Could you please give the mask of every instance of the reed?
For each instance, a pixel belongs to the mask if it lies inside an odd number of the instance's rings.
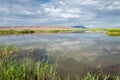
[[[6,35],[19,34],[31,34],[35,32],[34,30],[19,30],[21,31],[15,30],[0,30],[0,35]]]
[[[110,36],[120,36],[120,29],[119,28],[117,29],[111,29],[106,32],[106,34],[108,34]]]
[[[57,70],[57,65],[55,64],[51,64],[50,65],[49,60],[41,59],[43,60],[37,60],[37,61],[32,58],[28,57],[26,57],[18,59],[22,53],[20,52],[22,52],[20,48],[9,45],[10,46],[0,45],[0,80],[62,80],[62,79],[59,75],[58,71]],[[88,73],[88,74],[83,77],[76,76],[76,79],[74,80],[120,80],[120,75],[114,75],[114,76],[98,74],[93,74],[89,72]],[[65,79],[68,80],[72,80],[69,76]],[[35,49],[31,49],[33,50]],[[31,51],[33,52],[35,51]]]
[[[0,35],[7,35],[20,34],[27,34],[40,33],[66,33],[79,32],[83,32],[85,31],[81,29],[77,29],[63,30],[32,30],[26,29],[24,30],[0,30]]]
[[[48,61],[43,60],[39,61],[38,59],[38,61],[34,61],[34,60],[28,57],[25,57],[23,60],[23,58],[20,60],[16,59],[19,57],[20,53],[20,49],[16,47],[10,46],[0,46],[0,80],[57,80],[58,76],[57,78],[56,66],[54,65],[50,65]]]
[[[69,30],[37,30],[34,32],[39,33],[68,33],[79,32],[83,32],[83,30],[79,29],[71,29]]]

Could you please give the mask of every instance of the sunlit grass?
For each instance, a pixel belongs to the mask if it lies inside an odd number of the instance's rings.
[[[65,29],[61,30],[31,30],[27,29],[25,30],[0,30],[0,35],[7,35],[20,34],[27,34],[40,33],[67,33],[80,32],[84,32],[84,30],[80,29],[73,29],[63,30]]]
[[[33,60],[26,58],[28,59],[25,59],[19,62],[14,60],[10,61],[0,61],[0,80],[53,80],[57,79],[56,71],[55,66],[48,64],[48,62],[44,62],[40,61],[34,62]]]
[[[61,30],[63,29],[59,30],[60,29],[56,30],[58,29],[52,30],[31,30],[27,29],[23,30],[0,30],[0,35],[7,35],[20,34],[27,34],[40,33],[82,33],[86,31],[97,32],[101,32],[105,33],[110,36],[120,36],[120,28],[84,28],[86,29],[82,28],[73,28],[71,29],[67,29],[63,30],[65,29]]]
[[[16,59],[19,57],[20,53],[20,52],[19,48],[12,46],[0,46],[0,80],[56,80],[57,78],[56,66],[54,65],[49,64],[48,61],[43,60],[45,59],[36,61],[35,60],[28,57],[24,58],[25,59],[21,58],[21,60]]]
[[[111,29],[106,32],[106,34],[108,34],[110,36],[120,36],[120,29],[119,28],[117,29]]]
[[[30,30],[26,29],[27,30],[0,30],[0,35],[6,35],[19,34],[31,34],[35,32],[34,30]]]

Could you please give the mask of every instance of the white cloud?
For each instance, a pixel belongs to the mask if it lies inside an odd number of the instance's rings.
[[[72,13],[82,13],[82,9],[81,11],[80,8],[71,8],[67,10],[67,12]]]
[[[116,1],[111,4],[113,5],[108,6],[107,9],[114,10],[115,9],[119,9],[120,11],[120,2]]]
[[[80,18],[80,16],[76,14],[68,13],[64,14],[53,14],[53,16],[65,18]]]
[[[99,1],[89,0],[80,0],[80,2],[79,3],[83,5],[91,5],[99,3],[97,2]]]
[[[96,0],[97,1],[93,0],[70,0],[70,2],[74,4],[85,5],[94,5],[100,2]]]
[[[57,9],[53,8],[45,8],[45,12],[49,13],[47,12],[52,13],[58,13],[64,11],[62,9],[56,8]]]
[[[21,19],[21,22],[27,21],[26,19],[30,19],[33,21],[27,22],[25,23],[28,24],[38,24],[42,25],[42,23],[51,24],[55,25],[53,24],[72,25],[79,25],[84,24],[88,25],[93,24],[93,26],[97,24],[100,26],[103,26],[102,22],[107,22],[103,24],[105,25],[105,26],[111,22],[115,24],[115,23],[117,24],[119,19],[120,7],[120,1],[118,0],[82,0],[51,0],[48,2],[42,3],[41,1],[39,4],[39,0],[35,1],[36,0],[9,0],[13,2],[10,3],[6,1],[2,0],[0,4],[0,17],[5,17],[4,20],[5,23],[7,24],[8,21],[5,22],[5,18],[9,18],[16,19],[15,25],[16,24],[22,24],[18,21]],[[94,23],[94,21],[98,21],[98,23]],[[0,19],[1,22],[3,20],[1,19]],[[12,20],[8,22],[12,22]],[[38,20],[40,21],[37,21]],[[90,22],[92,23],[89,23]]]
[[[27,11],[22,11],[22,14],[29,15],[35,14],[33,12]]]
[[[66,5],[66,3],[62,1],[60,1],[58,2],[62,5]]]
[[[0,12],[7,13],[9,12],[9,9],[5,7],[1,7],[0,5]]]
[[[100,0],[102,1],[98,3],[100,4],[97,5],[98,8],[104,11],[105,10],[120,10],[120,1],[116,0],[107,2],[108,1]]]
[[[44,9],[47,14],[48,12],[48,16],[62,18],[80,18],[79,14],[75,14],[78,13],[81,11],[77,8],[67,9],[67,10],[60,7],[61,8],[54,8],[54,6],[50,6],[52,7],[47,7]]]

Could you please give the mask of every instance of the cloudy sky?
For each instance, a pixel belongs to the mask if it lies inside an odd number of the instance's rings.
[[[26,25],[64,25],[68,26],[75,25],[83,25],[89,27],[120,27],[120,0],[0,0],[0,26],[7,26]]]

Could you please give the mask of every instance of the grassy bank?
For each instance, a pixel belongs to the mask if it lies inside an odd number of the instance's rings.
[[[30,50],[31,53],[28,55],[25,57],[21,55],[23,55],[22,53],[23,51],[19,48],[17,48],[13,46],[0,46],[0,80],[57,80],[58,78],[56,70],[56,66],[54,65],[50,65],[48,62],[48,61],[37,59],[39,60],[35,60],[33,57],[29,56],[29,55],[33,54],[34,56],[34,53],[35,55],[34,50]],[[26,54],[28,53],[27,51]]]
[[[68,29],[63,30],[65,29],[61,30],[56,30],[58,29],[54,30],[32,30],[28,29],[22,30],[0,30],[0,35],[7,35],[20,34],[30,34],[39,33],[37,34],[42,33],[82,33],[87,31],[90,32],[88,31],[95,32],[101,32],[105,33],[110,36],[120,36],[120,28],[84,28],[86,29],[82,28],[81,29],[79,28],[72,28],[74,29],[70,29],[66,30]]]
[[[31,34],[36,32],[32,30],[19,30],[21,31],[13,30],[0,30],[0,35],[5,35],[18,34]]]
[[[0,80],[62,80],[62,78],[60,77],[58,72],[56,68],[57,68],[56,64],[50,64],[48,58],[47,60],[43,59],[38,59],[36,60],[34,56],[35,55],[37,55],[37,53],[35,53],[34,49],[27,50],[27,52],[25,49],[24,53],[25,51],[27,55],[23,54],[23,50],[19,48],[12,46],[6,46],[2,45],[1,47],[0,45]],[[120,80],[120,75],[111,76],[109,75],[105,75],[101,73],[95,74],[89,73],[88,71],[88,74],[87,74],[83,77],[76,76],[76,79],[74,80]],[[65,79],[67,80],[72,80],[69,78],[69,77]],[[32,56],[28,56],[30,55],[32,54]],[[39,53],[38,55],[40,55]]]
[[[87,28],[84,30],[88,31],[97,32],[105,32],[110,29],[108,28]]]
[[[64,30],[32,30],[26,29],[28,30],[0,30],[0,35],[6,35],[19,34],[27,34],[40,33],[72,33],[79,32],[83,32],[85,31],[80,29],[76,29]]]
[[[119,28],[117,29],[110,29],[105,33],[108,34],[110,36],[120,36],[120,29]]]
[[[37,30],[34,32],[39,33],[73,33],[76,32],[74,33],[79,32],[85,32],[81,29],[72,29],[68,30]]]
[[[89,28],[85,29],[85,31],[98,32],[102,32],[110,36],[120,36],[120,28]]]

